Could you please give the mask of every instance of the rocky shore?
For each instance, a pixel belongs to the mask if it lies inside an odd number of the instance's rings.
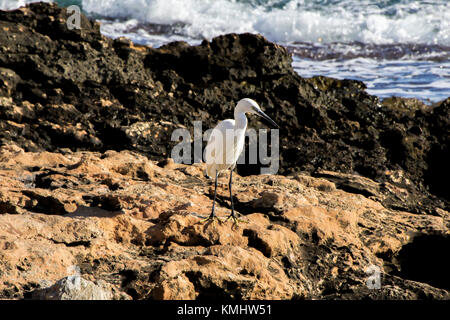
[[[0,11],[0,299],[211,299],[450,299],[449,264],[445,258],[450,245],[449,182],[449,140],[450,98],[430,107],[414,99],[391,98],[383,101],[366,93],[363,82],[319,77],[304,79],[292,69],[290,52],[258,35],[229,33],[193,47],[183,42],[172,43],[157,49],[134,44],[126,38],[110,39],[100,34],[98,23],[81,16],[81,29],[67,29],[67,11],[53,4],[36,3],[13,11]],[[182,165],[169,160],[173,145],[170,134],[177,128],[193,129],[193,121],[202,120],[205,129],[214,126],[219,119],[232,117],[234,104],[242,97],[254,98],[280,126],[280,169],[277,175],[258,175],[260,165],[238,165],[234,187],[236,208],[246,222],[233,227],[231,222],[214,225],[201,223],[201,217],[209,214],[213,193],[211,182],[204,175],[204,164]],[[218,193],[218,214],[225,217],[231,209],[224,175]],[[381,288],[374,289],[367,285],[369,268],[380,270]],[[267,126],[251,118],[249,126],[257,129]]]

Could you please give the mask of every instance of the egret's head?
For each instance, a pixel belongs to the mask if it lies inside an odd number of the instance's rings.
[[[245,98],[240,100],[236,106],[235,112],[251,113],[255,114],[264,118],[277,128],[279,127],[272,119],[263,112],[257,103],[253,100],[249,98]]]

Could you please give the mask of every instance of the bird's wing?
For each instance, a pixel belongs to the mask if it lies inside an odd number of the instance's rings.
[[[235,153],[235,138],[234,134],[235,122],[233,119],[228,119],[223,121],[217,126],[216,137],[216,158],[216,163],[222,164],[224,168],[234,163]]]
[[[216,136],[212,134],[211,135],[208,141],[207,145],[205,149],[205,153],[204,158],[206,163],[208,164],[214,162],[215,154],[215,144]]]
[[[233,134],[234,124],[234,120],[228,119],[220,122],[212,131],[209,140],[205,149],[205,161],[207,165],[207,171],[209,172],[215,173],[215,170],[220,170],[224,169],[227,165],[233,163],[234,155],[234,139]]]

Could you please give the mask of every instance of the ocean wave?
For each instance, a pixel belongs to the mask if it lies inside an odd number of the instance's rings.
[[[291,0],[279,1],[186,0],[82,0],[83,9],[88,13],[121,20],[135,19],[140,22],[170,26],[174,26],[172,31],[194,39],[208,39],[221,34],[233,32],[244,32],[261,33],[271,40],[280,43],[305,42],[320,43],[343,42],[356,42],[380,44],[405,43],[413,43],[443,45],[450,45],[450,4],[447,0],[427,1],[400,0],[396,1],[372,1],[342,0],[326,1],[322,0],[308,1]]]
[[[221,34],[234,32],[238,33],[247,32],[262,34],[272,41],[284,44],[290,44],[296,42],[327,43],[339,42],[343,43],[358,42],[372,44],[384,44],[409,43],[450,46],[450,2],[446,0],[425,1],[405,0],[374,1],[369,0],[196,0],[56,0],[61,5],[77,4],[82,6],[83,11],[92,16],[125,23],[130,20],[145,24],[164,26],[167,35],[175,35],[182,36],[189,40],[210,39]],[[26,0],[0,0],[0,8],[11,9],[34,1]]]

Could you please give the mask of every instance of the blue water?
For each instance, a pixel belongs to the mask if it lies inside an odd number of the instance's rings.
[[[102,21],[101,32],[110,37],[126,36],[139,43],[157,47],[170,41],[181,40],[194,44],[221,34],[233,32],[249,32],[262,34],[270,40],[286,46],[293,53],[295,70],[303,77],[324,75],[342,79],[346,78],[361,80],[366,83],[368,92],[382,97],[397,96],[418,98],[428,103],[440,101],[450,96],[450,0],[423,1],[405,0],[386,0],[382,1],[360,0],[168,0],[58,0],[61,5],[78,4],[87,15]],[[0,0],[0,8],[10,9],[31,1],[27,0]]]

